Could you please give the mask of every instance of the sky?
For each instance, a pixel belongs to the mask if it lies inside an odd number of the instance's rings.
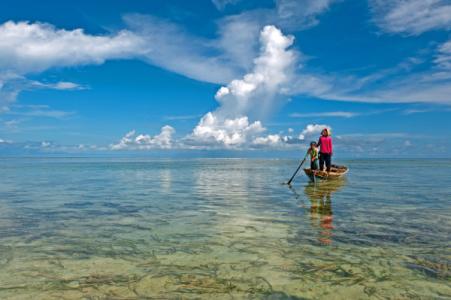
[[[147,155],[254,156],[269,155],[277,157],[302,155],[310,141],[318,139],[321,128],[331,128],[335,157],[451,157],[451,0],[238,0],[155,1],[147,0],[49,1],[4,0],[0,3],[0,155]]]

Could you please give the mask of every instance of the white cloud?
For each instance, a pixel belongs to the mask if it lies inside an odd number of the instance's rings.
[[[48,148],[52,146],[52,143],[47,141],[42,141],[40,147],[43,148]]]
[[[46,85],[54,89],[61,90],[73,90],[84,89],[84,87],[76,83],[63,81],[61,81],[54,84],[48,85],[48,84]]]
[[[251,147],[256,148],[285,148],[289,146],[293,140],[294,139],[290,136],[283,136],[279,134],[268,134],[270,135],[255,138],[252,143]]]
[[[68,30],[55,28],[51,24],[8,21],[0,26],[0,69],[22,74],[41,72],[54,67],[62,67],[92,64],[100,64],[109,59],[134,57],[140,53],[144,54],[144,41],[138,36],[128,30],[124,30],[112,35],[98,36],[86,34],[82,29]]]
[[[258,52],[259,34],[263,25],[259,17],[252,14],[242,14],[238,15],[233,15],[224,17],[218,21],[218,39],[212,42],[217,48],[217,50],[223,53],[224,57],[233,64],[236,65],[239,70],[243,72],[250,70],[253,66],[253,60]],[[231,78],[225,82],[231,81]]]
[[[254,139],[253,143],[257,145],[273,145],[278,144],[280,143],[282,139],[280,135],[276,134],[271,134],[264,137],[258,137]]]
[[[399,33],[409,35],[418,35],[424,32],[437,29],[451,29],[451,3],[447,0],[393,0],[389,1],[383,0],[371,0],[370,5],[375,15],[375,21],[380,28],[385,31],[391,33]]]
[[[322,130],[326,128],[330,130],[331,130],[331,127],[327,125],[311,124],[310,124],[305,127],[305,128],[299,135],[299,140],[305,140],[305,139],[319,136]]]
[[[176,130],[170,126],[166,125],[161,128],[161,131],[158,135],[152,136],[146,134],[142,134],[136,135],[136,132],[134,130],[129,132],[116,144],[111,145],[110,148],[113,150],[139,150],[162,149],[171,149],[173,145],[172,137]]]
[[[259,134],[265,130],[261,123],[257,121],[250,123],[247,117],[238,117],[234,119],[221,119],[215,114],[210,112],[203,116],[190,135],[186,137],[186,142],[188,145],[214,147],[224,147],[228,148],[239,147],[248,143]]]

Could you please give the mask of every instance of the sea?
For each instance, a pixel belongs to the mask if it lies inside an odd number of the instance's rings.
[[[0,299],[451,299],[451,159],[362,159],[334,161],[349,167],[349,172],[344,179],[312,183],[301,171],[290,186],[285,184],[300,163],[296,159],[175,159],[124,158],[0,158]]]

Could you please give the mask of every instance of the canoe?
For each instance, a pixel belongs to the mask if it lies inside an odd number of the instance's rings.
[[[309,168],[305,168],[304,171],[307,176],[313,181],[316,179],[326,180],[335,179],[339,178],[345,175],[348,171],[348,167],[344,166],[333,165],[331,166],[331,170],[330,172],[315,170],[315,179],[313,176],[313,171]]]

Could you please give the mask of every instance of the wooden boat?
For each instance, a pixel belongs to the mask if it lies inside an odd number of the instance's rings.
[[[345,175],[348,171],[348,167],[344,166],[333,165],[331,166],[331,170],[329,173],[325,171],[315,170],[313,171],[309,168],[305,168],[304,171],[307,176],[313,181],[317,179],[326,180],[336,179],[341,177]]]

